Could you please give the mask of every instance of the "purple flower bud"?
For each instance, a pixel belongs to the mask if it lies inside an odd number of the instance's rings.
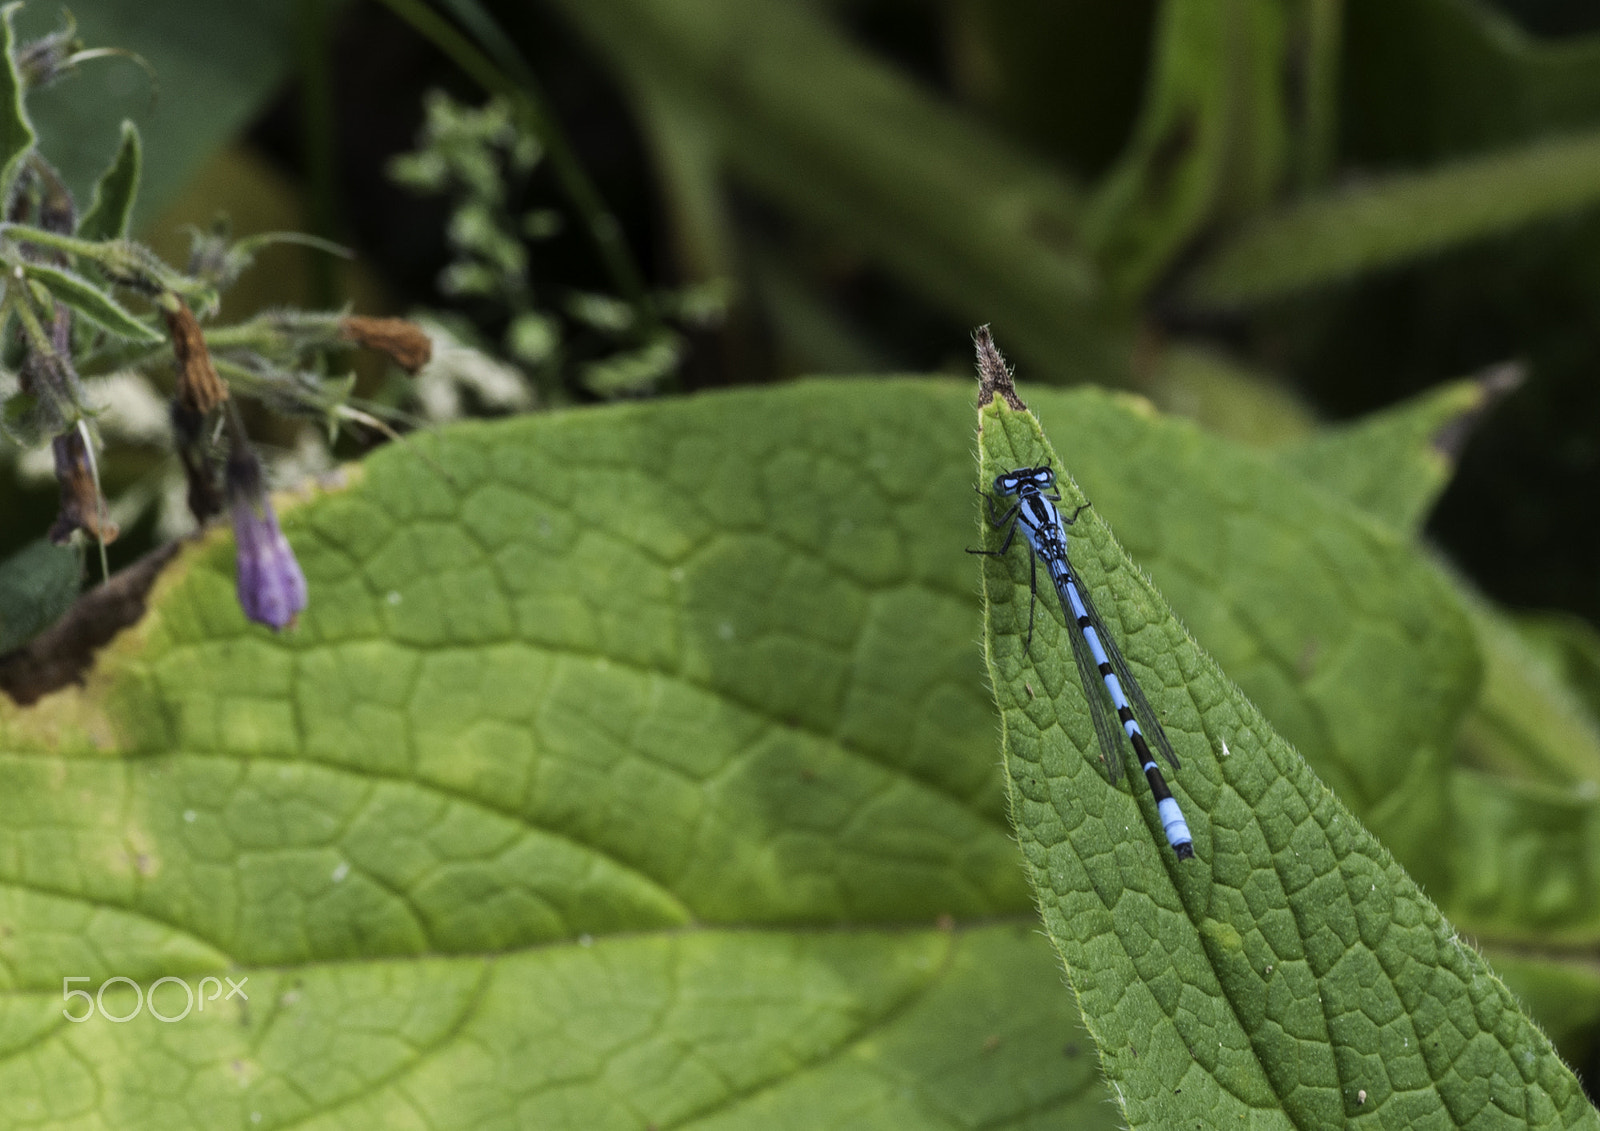
[[[253,451],[236,449],[227,461],[226,475],[237,548],[237,588],[240,604],[247,618],[278,631],[291,624],[308,602],[306,581],[286,537],[282,533],[262,485],[261,470]]]

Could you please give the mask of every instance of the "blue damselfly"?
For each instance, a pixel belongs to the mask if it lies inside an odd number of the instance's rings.
[[[1152,754],[1146,734],[1176,771],[1180,766],[1167,736],[1068,559],[1066,530],[1089,504],[1083,504],[1068,517],[1059,512],[1055,473],[1047,466],[1020,468],[996,477],[993,487],[998,497],[1016,500],[1002,515],[995,515],[993,496],[985,495],[992,525],[1008,529],[999,550],[970,552],[1000,556],[1008,552],[1019,527],[1030,548],[1030,604],[1026,651],[1031,649],[1037,589],[1037,563],[1044,562],[1060,599],[1076,665],[1110,779],[1118,782],[1122,763],[1121,745],[1106,708],[1107,696],[1138,757],[1153,796],[1167,838],[1179,859],[1193,857],[1192,837],[1185,820]]]

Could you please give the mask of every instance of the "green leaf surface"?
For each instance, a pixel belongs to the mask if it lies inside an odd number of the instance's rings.
[[[1199,265],[1183,287],[1189,301],[1212,307],[1246,304],[1407,261],[1550,216],[1600,204],[1600,132],[1592,131],[1469,159],[1424,172],[1398,174],[1345,190],[1304,200],[1250,221]]]
[[[28,278],[43,285],[55,298],[83,317],[121,337],[145,344],[156,344],[164,340],[162,336],[116,301],[111,295],[78,274],[42,263],[28,263],[24,269]]]
[[[1469,622],[1483,676],[1457,734],[1453,761],[1444,772],[1451,827],[1448,849],[1439,855],[1449,878],[1433,887],[1434,896],[1454,921],[1490,947],[1516,947],[1524,962],[1545,962],[1562,971],[1571,956],[1600,942],[1600,907],[1593,878],[1600,873],[1600,733],[1579,665],[1573,670],[1536,645],[1519,625],[1453,574],[1444,574]],[[1279,465],[1402,531],[1414,531],[1448,478],[1455,453],[1478,416],[1507,389],[1504,366],[1477,380],[1449,385],[1276,454]],[[1577,643],[1585,637],[1568,629],[1561,637]]]
[[[1535,1015],[1570,1062],[1585,1064],[1595,1045],[1596,1020],[1600,1018],[1600,973],[1583,953],[1572,955],[1564,962],[1493,948],[1489,953],[1497,972]]]
[[[1574,1078],[1475,951],[1462,944],[1434,906],[1194,642],[1099,521],[1086,515],[1074,529],[1074,562],[1137,672],[1185,765],[1172,782],[1195,834],[1195,859],[1179,863],[1162,843],[1152,801],[1131,763],[1132,788],[1107,784],[1055,610],[1040,620],[1031,654],[1023,654],[1028,568],[1020,555],[990,559],[984,571],[986,654],[998,703],[1014,819],[1047,930],[1061,955],[1128,1121],[1135,1126],[1221,1126],[1281,1111],[1281,1125],[1491,1126],[1600,1124]],[[1060,463],[1031,413],[1008,410],[998,401],[981,412],[981,467],[986,479],[1013,467]],[[1082,493],[1063,475],[1064,506],[1075,507]]]
[[[1454,760],[1445,773],[1451,829],[1448,851],[1441,855],[1449,877],[1433,887],[1434,896],[1456,924],[1489,949],[1493,962],[1515,957],[1525,981],[1540,986],[1582,977],[1587,951],[1600,942],[1600,908],[1595,877],[1600,875],[1600,728],[1584,695],[1573,687],[1570,674],[1531,642],[1515,622],[1453,576],[1457,604],[1469,616],[1484,678],[1460,727]],[[1441,438],[1452,451],[1474,419],[1500,391],[1495,376],[1449,386],[1279,454],[1280,465],[1350,499],[1370,513],[1408,530],[1416,525],[1447,478],[1452,461],[1438,447]],[[1600,1020],[1592,995],[1579,995],[1556,1015],[1556,1030],[1573,1056],[1589,1047],[1579,1036],[1579,1015]],[[1533,1001],[1542,1004],[1556,996],[1542,990]]]
[[[1095,514],[1112,521],[1194,635],[1342,799],[1416,875],[1431,882],[1446,875],[1444,771],[1462,718],[1478,688],[1479,669],[1472,629],[1447,581],[1407,538],[1324,491],[1287,478],[1273,458],[1213,438],[1184,423],[1156,418],[1138,405],[1088,391],[1069,398],[1040,393],[1031,397],[1042,419],[1052,422]]]
[[[142,164],[142,149],[138,130],[134,123],[125,120],[122,124],[120,140],[112,160],[95,185],[90,203],[81,220],[76,233],[80,238],[95,241],[127,238],[139,183]]]
[[[1200,1077],[1173,1024],[1094,1053],[1038,923],[1008,823],[975,627],[970,391],[964,382],[840,381],[454,427],[377,453],[343,487],[281,512],[310,583],[311,605],[292,634],[248,626],[234,602],[231,542],[224,531],[182,556],[152,595],[148,616],[105,651],[88,684],[0,714],[0,973],[0,1095],[43,1126],[610,1126],[1113,1127],[1126,1121],[1097,1071],[1125,1090],[1163,1088],[1176,1054]],[[1441,810],[1424,729],[1449,732],[1475,670],[1459,658],[1451,608],[1409,545],[1254,456],[1120,399],[1088,393],[1038,397],[1097,500],[1152,568],[1277,713],[1324,738],[1329,772],[1379,826],[1407,835],[1392,806],[1416,805],[1422,827]],[[180,1022],[63,1020],[62,978],[95,988],[118,975],[149,991],[158,978],[246,977],[249,1002],[213,1000]],[[1426,1063],[1400,1050],[1346,1076],[1369,1095],[1361,1111],[1404,1123]],[[1300,927],[1262,903],[1263,930],[1286,951],[1267,998],[1303,985]],[[1132,795],[1116,842],[1132,876],[1160,856]],[[1259,1067],[1243,1080],[1257,1126],[1285,1121]],[[1255,819],[1289,828],[1295,798],[1262,797]],[[1173,782],[1214,841],[1215,819],[1189,794],[1198,757]],[[104,995],[111,1015],[133,1011],[133,989],[118,981]],[[186,994],[170,981],[154,991],[163,1014],[181,1013]],[[1204,706],[1151,678],[1159,708]],[[1160,959],[1149,948],[1104,984]],[[1163,654],[1128,645],[1136,670]],[[1247,889],[1270,893],[1271,861]],[[1403,612],[1427,632],[1393,634]],[[1218,1044],[1190,1041],[1213,1064]]]
[[[1279,466],[1334,493],[1399,530],[1418,531],[1454,472],[1458,453],[1477,418],[1517,380],[1518,367],[1499,367],[1480,378],[1439,386],[1403,404],[1340,427],[1328,428],[1277,453]]]
[[[35,144],[35,135],[23,100],[24,86],[12,55],[17,42],[13,21],[22,3],[9,3],[0,9],[0,80],[0,200],[10,200],[23,164]]]
[[[965,387],[838,385],[460,427],[380,452],[351,487],[283,513],[313,598],[297,631],[279,637],[246,625],[233,600],[231,541],[219,533],[162,580],[146,619],[106,654],[89,687],[0,714],[0,873],[5,879],[0,1094],[41,1124],[124,1128],[306,1125],[769,1126],[800,1110],[849,1126],[1113,1126],[1091,1051],[1034,916],[1006,823],[974,630],[970,560],[960,552],[970,490]],[[248,977],[249,1004],[216,1002],[179,1023],[62,1020],[62,977],[133,978],[144,991],[160,978]],[[130,986],[113,983],[105,1007],[118,1016],[137,1005]],[[159,1008],[181,1013],[183,989],[167,982]]]

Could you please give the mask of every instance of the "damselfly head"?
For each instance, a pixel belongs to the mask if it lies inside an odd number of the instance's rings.
[[[994,488],[997,493],[1006,496],[1014,496],[1026,488],[1030,488],[1040,491],[1051,491],[1055,485],[1055,477],[1053,471],[1047,466],[1017,469],[998,476],[994,482]]]

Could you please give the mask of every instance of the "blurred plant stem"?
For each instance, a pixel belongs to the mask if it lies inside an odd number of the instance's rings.
[[[295,0],[296,47],[302,154],[305,169],[308,222],[312,233],[327,240],[338,240],[340,224],[335,154],[337,142],[329,59],[329,26],[326,0]],[[325,255],[310,251],[306,253],[310,274],[310,305],[333,308],[340,300],[335,264]]]

